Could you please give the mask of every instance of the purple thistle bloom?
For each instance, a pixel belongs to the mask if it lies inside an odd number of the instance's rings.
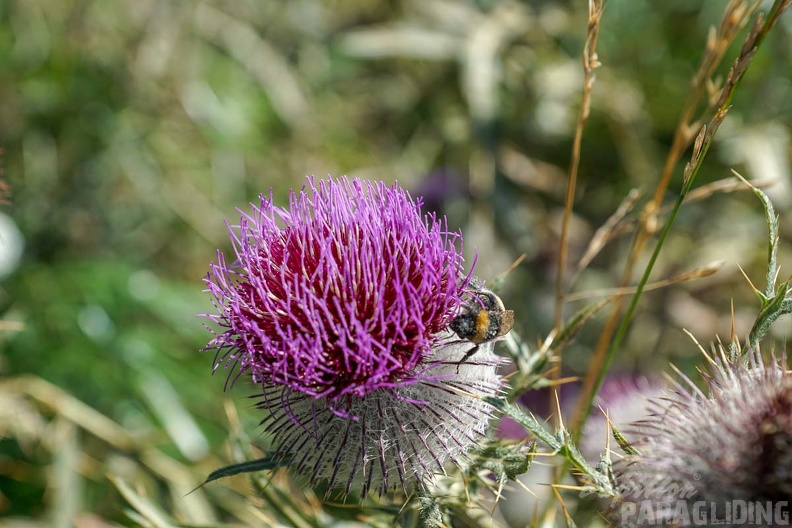
[[[280,209],[264,196],[252,215],[245,214],[232,234],[237,260],[229,267],[220,252],[206,281],[221,315],[211,317],[225,331],[210,342],[227,365],[238,362],[242,372],[250,370],[255,382],[283,386],[314,397],[324,397],[337,403],[344,396],[364,396],[378,389],[407,385],[431,377],[424,369],[417,369],[438,342],[437,334],[446,328],[459,303],[465,280],[460,281],[463,260],[455,245],[459,235],[449,232],[430,215],[424,221],[415,202],[400,187],[345,180],[309,181],[310,192],[291,193],[289,210]]]
[[[420,206],[400,187],[346,179],[308,180],[307,189],[291,194],[288,210],[274,206],[272,197],[262,197],[251,215],[243,213],[239,225],[230,227],[236,258],[230,266],[221,252],[205,280],[218,313],[205,315],[221,327],[206,349],[216,350],[215,370],[224,364],[232,381],[247,372],[262,389],[261,407],[268,413],[262,422],[272,436],[275,449],[314,481],[328,480],[331,488],[344,483],[345,493],[403,486],[441,469],[446,460],[456,460],[484,430],[490,413],[476,396],[496,394],[499,386],[491,343],[462,366],[457,363],[470,348],[446,329],[461,307],[470,276],[463,273],[460,238],[432,215],[420,216]]]

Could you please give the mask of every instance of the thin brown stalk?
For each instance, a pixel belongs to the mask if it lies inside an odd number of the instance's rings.
[[[611,215],[603,225],[597,229],[577,267],[575,279],[583,269],[585,269],[591,262],[610,241],[621,232],[619,229],[623,224],[624,219],[630,213],[641,196],[641,192],[636,189],[632,189],[622,201],[615,212]]]
[[[633,189],[622,201],[615,212],[597,229],[577,266],[577,270],[571,282],[575,283],[578,276],[605,247],[616,238],[628,233],[632,233],[638,225],[638,219],[628,216],[641,196],[637,189]],[[736,192],[751,191],[737,177],[729,177],[706,184],[692,190],[685,197],[684,203],[689,204],[705,200],[715,194],[726,194]],[[762,178],[751,181],[754,187],[762,189],[773,185],[778,182],[777,178]],[[658,216],[666,216],[672,208],[672,204],[665,204],[659,211]],[[567,294],[566,299],[567,303],[573,299],[574,295]]]
[[[633,233],[640,224],[640,219],[627,216],[640,196],[636,195],[633,190],[622,202],[617,209],[611,216],[595,233],[577,267],[576,273],[570,282],[576,283],[579,275],[603,249],[615,239],[629,233]],[[691,190],[685,197],[684,201],[686,205],[705,200],[715,194],[725,194],[752,190],[735,177],[729,177],[706,184]],[[777,178],[772,177],[752,180],[752,185],[757,188],[762,189],[769,187],[778,182]],[[674,204],[665,204],[659,211],[658,216],[667,216]],[[579,299],[577,294],[566,294],[566,302]]]
[[[590,113],[591,101],[591,95],[595,80],[594,71],[600,64],[597,57],[596,46],[602,17],[606,0],[589,0],[587,36],[583,51],[583,69],[584,77],[579,114],[575,134],[568,176],[568,183],[559,244],[559,249],[556,279],[556,290],[554,328],[557,332],[562,326],[565,289],[564,275],[567,263],[568,249],[569,226],[574,205],[577,178],[579,169],[583,130],[586,121]],[[559,348],[556,352],[560,363],[562,352]],[[556,372],[555,377],[560,376],[560,369]],[[557,421],[561,415],[556,415]]]
[[[712,28],[709,34],[703,57],[692,83],[691,90],[684,105],[660,179],[650,206],[653,210],[657,210],[661,205],[675,168],[684,153],[695,137],[701,125],[701,118],[693,119],[704,95],[708,93],[714,85],[712,78],[716,70],[721,63],[726,52],[738,34],[747,24],[750,18],[761,2],[757,1],[731,0],[725,10],[723,18],[717,32]],[[710,97],[710,103],[704,113],[710,113],[715,103]]]

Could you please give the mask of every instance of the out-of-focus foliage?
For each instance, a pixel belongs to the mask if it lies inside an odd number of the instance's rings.
[[[2,322],[0,369],[3,379],[32,374],[34,381],[0,389],[0,514],[67,526],[71,519],[130,523],[123,509],[146,489],[156,504],[168,505],[179,523],[295,521],[289,512],[271,513],[278,501],[262,492],[264,507],[252,513],[239,497],[248,490],[244,478],[183,495],[229,458],[226,445],[230,423],[260,441],[247,386],[223,394],[224,373],[210,376],[211,357],[197,353],[210,337],[194,314],[211,309],[201,281],[218,247],[229,249],[224,219],[235,222],[236,209],[272,187],[278,201],[307,174],[343,174],[399,182],[449,218],[450,227],[464,230],[468,256],[478,247],[478,275],[492,279],[524,252],[528,258],[506,279],[500,294],[517,315],[516,328],[527,342],[543,339],[553,326],[553,281],[566,179],[582,83],[580,56],[586,33],[585,2],[496,0],[236,1],[3,0],[0,4],[0,147],[11,203],[1,208],[23,233],[24,253],[17,269],[1,281]],[[591,238],[632,188],[652,193],[709,30],[719,19],[723,2],[610,0],[602,23],[598,52],[601,63],[583,143],[577,201],[571,231],[569,277]],[[615,368],[660,373],[671,359],[683,364],[696,353],[681,328],[700,336],[729,335],[733,297],[737,335],[747,336],[758,306],[734,263],[761,284],[766,251],[764,215],[751,193],[715,193],[682,209],[653,277],[663,279],[717,260],[727,261],[721,272],[699,281],[647,293]],[[784,19],[755,58],[698,179],[698,185],[728,177],[733,166],[749,179],[776,179],[767,191],[781,217],[781,236],[792,234],[789,149],[792,112],[789,18]],[[578,277],[574,292],[617,286],[631,234],[626,234],[606,247]],[[564,357],[564,374],[584,372],[603,319],[597,315],[583,327]],[[111,419],[130,436],[120,441],[112,428],[91,428],[94,410]],[[788,238],[778,245],[782,276],[792,258]],[[241,410],[241,426],[222,404],[228,398]],[[569,303],[571,314],[599,297]],[[85,402],[64,419],[62,406]],[[788,336],[782,323],[775,325],[779,342]],[[681,188],[681,165],[670,188]],[[313,525],[330,522],[322,512]]]

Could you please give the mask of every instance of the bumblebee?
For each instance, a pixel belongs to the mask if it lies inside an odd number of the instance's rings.
[[[484,287],[482,283],[474,279],[471,283],[471,289],[469,293],[469,299],[463,304],[460,314],[454,317],[448,326],[461,339],[469,341],[476,345],[464,356],[461,362],[463,362],[477,351],[480,345],[505,335],[511,330],[514,322],[514,311],[506,310],[502,301],[495,293]]]

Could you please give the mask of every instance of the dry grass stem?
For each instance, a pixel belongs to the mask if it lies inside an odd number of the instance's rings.
[[[26,396],[41,406],[55,413],[57,417],[82,429],[116,449],[133,457],[154,474],[161,478],[167,483],[173,497],[179,497],[173,506],[186,519],[193,523],[211,524],[216,520],[205,493],[199,492],[184,496],[186,492],[195,486],[197,480],[188,468],[151,445],[149,438],[133,436],[123,427],[71,395],[42,379],[34,376],[22,376],[3,381],[0,385],[0,391]]]
[[[590,113],[591,95],[595,80],[594,69],[600,66],[596,51],[596,46],[599,33],[601,20],[606,1],[602,0],[589,0],[589,8],[587,32],[587,36],[583,51],[583,67],[584,79],[581,97],[581,103],[573,143],[573,147],[568,175],[566,198],[559,244],[559,249],[556,280],[556,290],[554,328],[559,329],[562,323],[565,288],[564,275],[567,261],[569,228],[574,202],[580,159],[583,132],[586,121]]]
[[[699,279],[710,276],[718,272],[722,268],[724,263],[721,260],[666,279],[647,284],[643,291],[647,291],[661,289],[672,285]],[[597,297],[610,296],[615,300],[615,298],[636,293],[637,289],[634,287],[624,287],[620,288],[612,288],[593,290],[575,293],[567,296],[567,301],[578,301]]]
[[[712,77],[740,30],[744,28],[759,5],[759,1],[732,0],[726,7],[718,30],[710,32],[703,56],[698,69],[692,81],[691,88],[684,106],[653,198],[644,209],[641,227],[636,234],[619,286],[626,287],[632,279],[635,266],[650,236],[655,232],[657,224],[656,215],[660,208],[675,167],[692,140],[699,134],[700,126],[694,116],[705,94],[711,94],[714,83]],[[589,404],[597,387],[609,347],[620,321],[624,296],[615,302],[611,313],[598,339],[593,358],[589,367],[572,421],[574,433],[577,437],[589,411]],[[713,136],[726,113],[717,110],[708,128]],[[711,110],[711,101],[715,98],[709,97],[707,112]],[[706,153],[706,149],[698,148],[699,153]],[[744,62],[742,72],[749,63]],[[702,144],[706,143],[702,137]]]
[[[636,189],[632,189],[622,201],[617,209],[607,220],[602,226],[597,229],[578,265],[577,272],[578,274],[590,264],[590,263],[609,242],[622,232],[619,228],[625,218],[633,209],[635,204],[642,195],[640,191]]]
[[[686,196],[684,203],[688,204],[704,200],[715,194],[722,193],[730,193],[751,190],[735,177],[730,177],[706,184],[691,190]],[[764,179],[754,180],[750,183],[755,187],[760,189],[764,189],[778,183],[777,178],[766,178]]]
[[[583,67],[584,79],[580,105],[567,181],[567,190],[560,237],[557,267],[554,324],[554,329],[561,329],[563,318],[564,297],[566,289],[564,276],[567,264],[569,227],[573,209],[580,159],[583,132],[586,121],[590,113],[591,95],[595,80],[594,69],[600,66],[596,51],[596,46],[600,28],[600,24],[606,2],[602,0],[589,0],[587,35],[583,51]],[[557,349],[558,360],[560,363],[562,351]],[[560,415],[556,415],[556,425],[560,425]]]

